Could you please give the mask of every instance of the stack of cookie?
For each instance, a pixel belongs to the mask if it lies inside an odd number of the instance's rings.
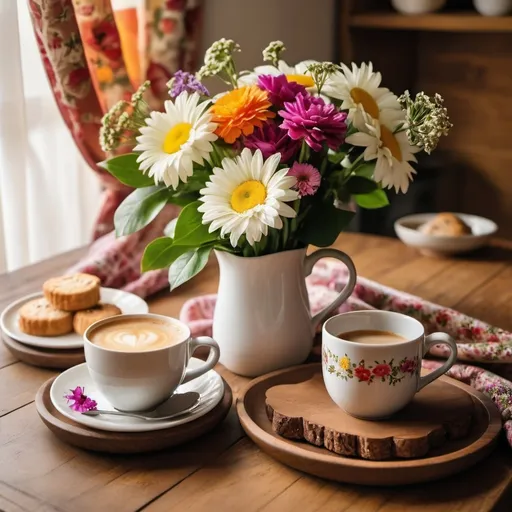
[[[20,330],[27,334],[37,336],[56,336],[68,334],[73,331],[82,335],[88,327],[98,320],[121,314],[121,310],[115,305],[100,302],[100,279],[92,275],[80,273],[50,279],[43,284],[44,297],[32,300],[23,305],[19,311],[19,324]]]

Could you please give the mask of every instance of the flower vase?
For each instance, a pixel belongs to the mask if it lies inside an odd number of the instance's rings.
[[[220,280],[213,324],[213,336],[219,345],[221,353],[220,362],[229,370],[242,376],[253,377],[282,368],[303,363],[312,349],[315,333],[320,323],[349,297],[356,283],[356,270],[349,256],[335,249],[321,249],[306,256],[306,249],[298,249],[257,257],[240,257],[227,252],[216,251],[220,269]],[[349,269],[349,280],[333,302],[315,315],[311,316],[305,277],[310,274],[315,263],[324,256],[341,260]]]

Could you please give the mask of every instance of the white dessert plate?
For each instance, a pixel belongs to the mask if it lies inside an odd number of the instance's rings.
[[[78,349],[83,347],[83,340],[81,335],[73,332],[65,335],[50,337],[32,336],[21,331],[19,327],[19,309],[28,301],[38,298],[43,297],[43,293],[39,292],[22,298],[12,303],[4,309],[0,318],[0,326],[4,333],[15,340],[35,347],[53,349]],[[148,313],[149,309],[147,303],[139,297],[131,293],[116,289],[102,287],[100,295],[102,302],[113,304],[120,308],[123,314],[141,314]]]
[[[50,390],[50,397],[53,404],[58,411],[68,418],[80,424],[96,429],[117,432],[145,432],[166,429],[193,421],[208,413],[222,400],[224,393],[224,385],[221,377],[216,371],[212,370],[189,382],[178,387],[177,393],[182,393],[194,391],[200,394],[200,402],[194,409],[182,416],[173,419],[149,422],[143,419],[106,415],[88,416],[73,410],[64,396],[78,386],[84,388],[85,394],[97,402],[98,409],[115,410],[109,402],[97,388],[89,375],[87,364],[83,363],[66,370],[55,379]],[[194,368],[201,366],[204,362],[196,358],[190,358],[189,367]]]
[[[438,214],[434,213],[428,213],[424,214],[416,214],[403,217],[396,221],[394,225],[395,231],[399,239],[405,244],[416,248],[426,254],[452,255],[472,251],[486,245],[490,237],[497,231],[498,227],[494,222],[488,219],[474,215],[458,213],[454,214],[467,224],[472,229],[472,234],[461,236],[441,236],[426,234],[419,231],[420,226],[431,220]]]

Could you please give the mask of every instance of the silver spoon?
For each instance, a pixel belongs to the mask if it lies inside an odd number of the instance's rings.
[[[186,392],[188,393],[177,394],[173,395],[168,399],[153,410],[139,413],[131,412],[126,412],[114,410],[103,410],[99,409],[87,411],[82,413],[87,416],[110,415],[132,417],[149,421],[157,421],[168,420],[179,416],[189,412],[197,406],[200,400],[200,395],[196,392]]]

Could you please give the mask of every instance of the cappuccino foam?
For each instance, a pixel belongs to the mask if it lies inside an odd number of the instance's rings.
[[[154,350],[174,345],[181,342],[187,337],[187,333],[179,324],[169,323],[153,318],[136,318],[132,319],[121,319],[109,322],[94,329],[88,336],[89,340],[94,344],[105,349],[124,352],[141,352]]]

